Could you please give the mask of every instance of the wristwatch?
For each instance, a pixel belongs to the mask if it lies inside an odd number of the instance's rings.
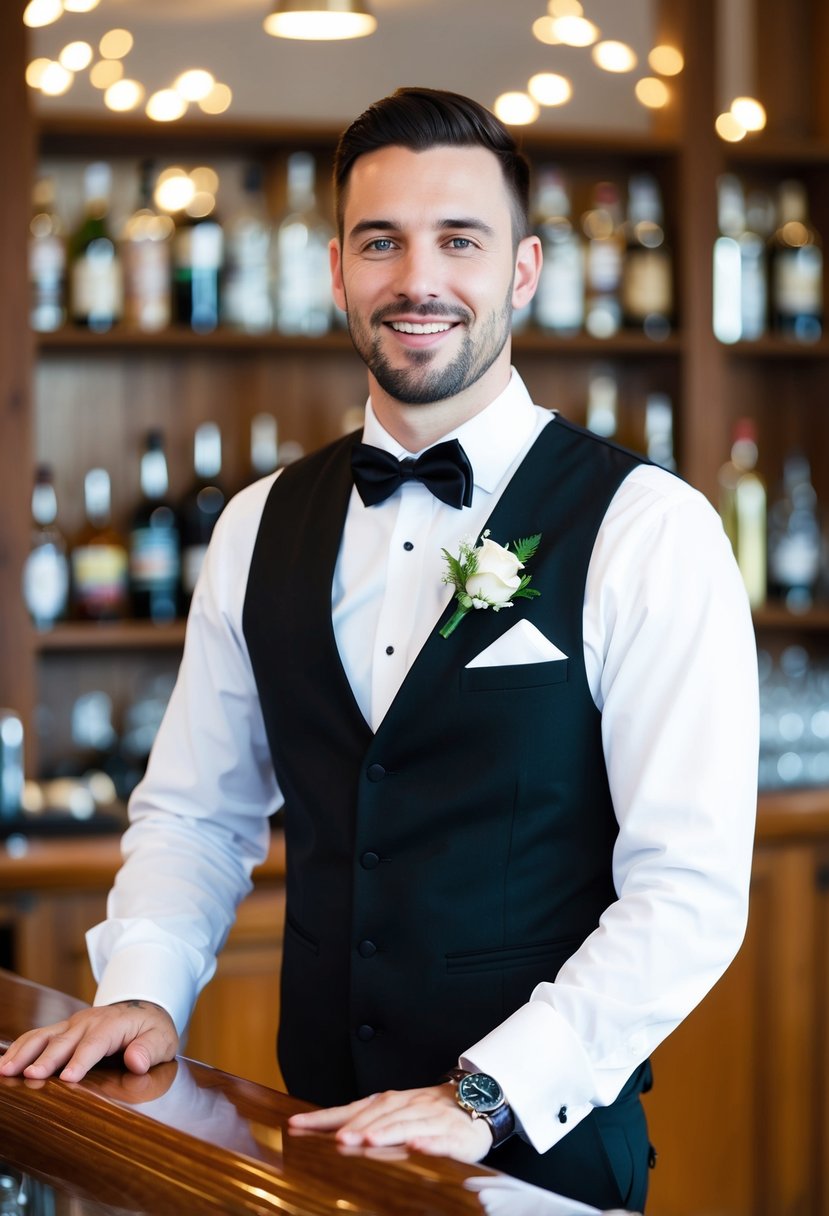
[[[506,1101],[504,1093],[499,1083],[490,1075],[479,1072],[470,1072],[456,1067],[448,1075],[448,1079],[455,1082],[455,1094],[457,1102],[473,1119],[482,1118],[489,1124],[492,1134],[493,1148],[503,1143],[513,1135],[515,1130],[515,1121],[513,1111]]]

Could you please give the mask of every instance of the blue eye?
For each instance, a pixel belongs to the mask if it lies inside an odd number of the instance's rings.
[[[453,237],[449,243],[451,248],[459,250],[466,250],[473,247],[473,243],[469,238],[457,237]]]
[[[393,244],[390,238],[377,238],[368,243],[368,249],[379,252],[385,252],[392,248]]]

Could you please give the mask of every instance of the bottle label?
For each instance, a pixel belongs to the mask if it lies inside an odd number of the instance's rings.
[[[41,626],[49,626],[63,615],[68,597],[69,579],[67,558],[52,544],[44,544],[33,550],[25,564],[23,574],[23,593],[26,606],[35,623]]]
[[[545,258],[534,303],[536,322],[543,328],[561,332],[575,332],[581,328],[584,318],[584,264],[581,249],[576,241],[545,247]]]
[[[113,257],[95,256],[88,254],[75,261],[72,270],[72,315],[79,320],[94,317],[115,320],[120,317],[122,308],[122,280],[120,263]]]
[[[104,611],[120,607],[126,595],[128,566],[126,550],[117,545],[85,545],[75,549],[72,554],[72,573],[75,592],[78,601],[91,611]]]
[[[131,583],[135,590],[144,591],[177,585],[179,572],[179,554],[176,534],[171,530],[148,527],[136,529],[131,533],[129,566]]]
[[[629,251],[626,259],[623,286],[623,304],[626,315],[635,320],[643,320],[651,314],[669,315],[672,310],[672,271],[670,257],[666,251],[658,249],[640,249]]]
[[[127,242],[124,253],[125,299],[125,317],[128,322],[145,331],[159,330],[169,325],[171,317],[171,278],[169,245],[163,241],[144,240]]]
[[[786,316],[795,316],[799,314],[820,315],[822,308],[822,252],[814,246],[804,246],[798,249],[779,253],[775,261],[774,289],[776,309]]]

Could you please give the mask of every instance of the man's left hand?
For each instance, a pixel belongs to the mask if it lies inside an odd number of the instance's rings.
[[[333,1131],[341,1144],[350,1147],[404,1145],[411,1149],[435,1155],[447,1156],[470,1163],[480,1161],[492,1148],[492,1133],[485,1119],[474,1119],[458,1106],[452,1084],[438,1086],[404,1091],[387,1091],[361,1099],[346,1105],[292,1115],[289,1122],[292,1128],[310,1131]]]

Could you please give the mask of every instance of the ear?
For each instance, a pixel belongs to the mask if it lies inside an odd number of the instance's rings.
[[[512,299],[512,307],[517,310],[526,306],[532,299],[537,288],[542,262],[542,253],[539,237],[532,235],[520,241],[517,249]]]
[[[333,299],[339,309],[347,311],[346,297],[342,273],[342,257],[340,245],[338,238],[333,238],[329,244],[329,253]]]

